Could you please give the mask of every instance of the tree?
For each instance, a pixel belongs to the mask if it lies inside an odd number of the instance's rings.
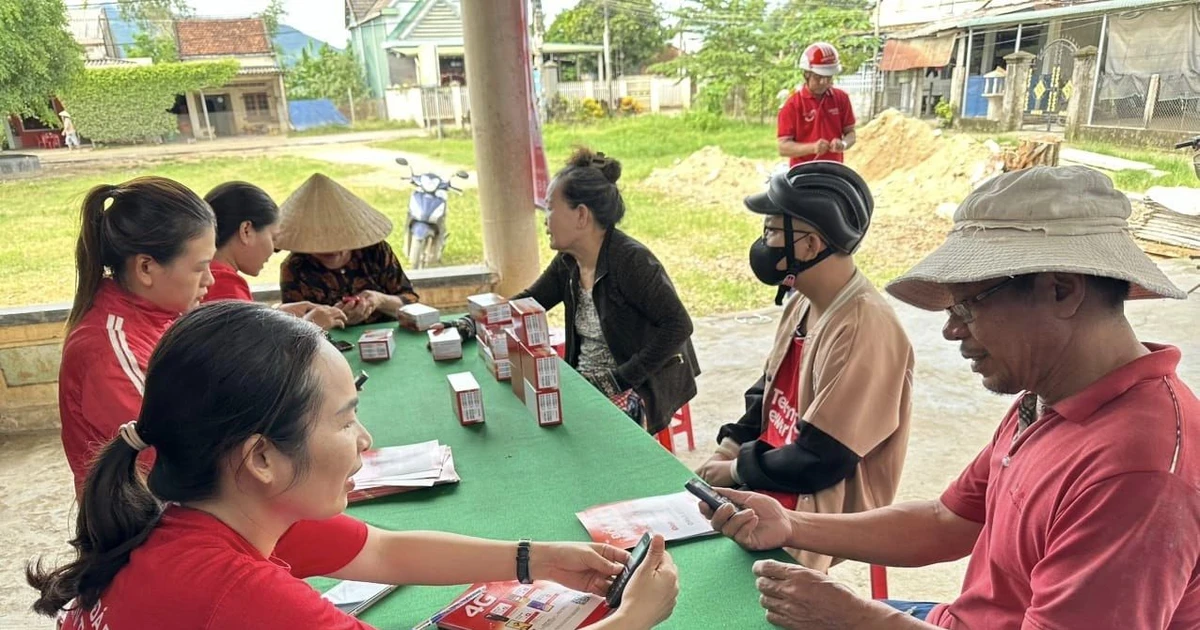
[[[599,44],[603,43],[605,3],[608,4],[612,64],[623,74],[640,72],[644,64],[661,52],[672,32],[664,26],[662,12],[653,0],[580,0],[577,6],[558,14],[546,35],[547,42],[583,44]],[[598,69],[592,55],[587,55],[580,60],[581,69],[586,72],[594,72]]]
[[[263,22],[269,38],[273,43],[278,34],[281,20],[286,14],[286,10],[283,5],[283,0],[269,0],[268,5],[257,15]]]
[[[813,42],[826,41],[838,47],[841,54],[844,73],[852,73],[875,52],[876,40],[867,34],[871,25],[865,0],[838,0],[822,3],[811,0],[793,0],[773,10],[765,0],[693,0],[693,5],[680,11],[681,28],[703,35],[704,46],[697,52],[654,67],[656,71],[671,72],[684,69],[703,87],[699,100],[701,107],[717,113],[725,112],[732,100],[735,113],[756,115],[763,119],[773,115],[781,104],[775,96],[782,90],[790,89],[803,80],[799,59],[805,47]]]
[[[156,35],[146,31],[139,31],[134,36],[134,43],[126,46],[126,56],[131,57],[150,57],[154,63],[178,62],[178,50],[175,37],[167,35]]]
[[[68,88],[82,70],[82,49],[72,38],[67,27],[67,14],[62,0],[0,0],[0,114],[14,113],[24,116],[35,116],[47,121],[57,121],[50,107],[50,97]]]
[[[296,100],[328,99],[338,102],[344,102],[350,92],[363,96],[368,92],[361,68],[351,48],[340,52],[323,44],[315,54],[311,54],[308,48],[302,50],[300,58],[293,66],[286,71],[285,84],[289,99]]]

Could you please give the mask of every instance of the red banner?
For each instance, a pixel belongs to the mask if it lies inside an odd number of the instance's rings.
[[[527,85],[530,137],[530,152],[532,168],[535,206],[544,209],[548,208],[548,199],[549,171],[545,155],[532,73],[532,53],[530,49],[529,9],[528,0],[522,0],[521,7],[522,51],[525,62],[525,76]]]

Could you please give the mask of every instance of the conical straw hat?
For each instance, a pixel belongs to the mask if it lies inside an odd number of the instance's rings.
[[[344,187],[322,174],[316,172],[281,205],[280,235],[276,242],[278,248],[300,253],[327,253],[358,249],[381,242],[392,232],[393,224],[388,218]]]

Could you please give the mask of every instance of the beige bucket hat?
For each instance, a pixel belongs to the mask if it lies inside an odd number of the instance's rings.
[[[277,247],[297,253],[329,253],[363,248],[383,241],[392,231],[393,225],[390,219],[344,187],[323,174],[315,173],[281,204],[280,236],[276,241]]]
[[[1129,232],[1127,220],[1132,210],[1127,196],[1116,190],[1108,176],[1084,166],[1036,167],[999,175],[983,183],[963,201],[954,214],[954,226],[942,245],[905,274],[891,282],[885,289],[895,298],[924,310],[946,309],[954,303],[947,285],[1027,274],[1050,272],[1075,273],[1126,280],[1131,283],[1130,299],[1165,298],[1186,299],[1186,294],[1176,287],[1134,241]]]

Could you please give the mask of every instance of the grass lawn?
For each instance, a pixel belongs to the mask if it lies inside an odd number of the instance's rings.
[[[1169,150],[1132,149],[1105,143],[1091,143],[1086,142],[1070,144],[1073,148],[1150,164],[1166,174],[1158,177],[1144,171],[1128,170],[1119,171],[1113,174],[1113,181],[1119,189],[1132,192],[1143,192],[1153,186],[1200,188],[1200,180],[1194,170],[1190,150]]]

